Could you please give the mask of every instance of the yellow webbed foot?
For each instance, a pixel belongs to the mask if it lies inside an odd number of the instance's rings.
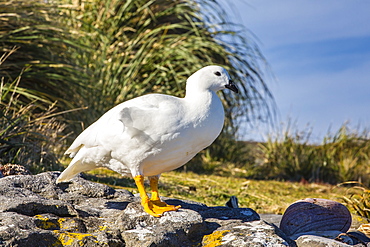
[[[142,200],[142,205],[144,209],[144,211],[151,215],[155,217],[160,217],[165,212],[178,210],[181,206],[177,206],[171,205],[166,204],[166,203],[159,200],[151,201],[153,200]]]
[[[152,203],[153,207],[153,211],[154,211],[159,214],[163,214],[164,212],[171,211],[177,211],[177,210],[182,207],[180,205],[176,206],[172,205],[168,205],[168,204],[160,200],[152,200],[151,198],[150,202]]]
[[[158,178],[154,178],[150,177],[150,183],[152,190],[152,195],[151,199],[149,199],[145,191],[144,184],[144,177],[141,175],[139,175],[134,177],[134,179],[138,188],[140,195],[141,199],[141,203],[144,209],[144,211],[151,215],[155,217],[160,217],[165,212],[178,210],[181,206],[177,206],[169,205],[159,199],[158,192]]]

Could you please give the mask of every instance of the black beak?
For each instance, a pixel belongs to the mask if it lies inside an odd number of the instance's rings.
[[[240,92],[239,91],[235,84],[230,80],[229,79],[229,84],[226,84],[225,87],[226,88],[231,90],[236,93]]]

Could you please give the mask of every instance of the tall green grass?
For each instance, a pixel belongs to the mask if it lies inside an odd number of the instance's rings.
[[[18,85],[24,72],[22,72],[13,82],[5,84],[2,77],[0,87],[0,164],[4,165],[8,163],[13,163],[22,165],[26,167],[34,173],[50,170],[58,170],[60,166],[58,159],[66,136],[63,133],[66,126],[55,118],[61,114],[56,112],[55,104],[51,104],[48,108],[43,111],[36,111],[37,105],[45,103],[41,99],[28,95],[29,92],[21,90]],[[35,98],[29,104],[23,105],[21,97]],[[0,59],[0,68],[4,62],[14,50],[9,53],[3,55]]]
[[[367,219],[368,223],[370,223],[370,191],[368,187],[362,186],[358,186],[358,185],[348,189],[347,196],[343,196],[343,199],[348,207],[352,209],[358,215]]]
[[[367,185],[370,185],[370,162],[369,158],[370,152],[370,143],[369,132],[365,129],[361,131],[357,130],[351,130],[346,123],[338,130],[334,134],[328,133],[321,144],[312,144],[310,128],[304,131],[295,130],[290,127],[285,130],[282,135],[274,137],[270,136],[266,143],[259,144],[259,151],[257,157],[257,164],[255,167],[255,177],[267,179],[278,179],[300,181],[338,183],[352,180],[361,182]]]
[[[81,96],[84,92],[81,82],[84,79],[80,69],[70,57],[69,48],[78,46],[71,34],[60,21],[56,5],[46,4],[41,1],[33,0],[27,1],[0,1],[0,40],[1,44],[0,49],[1,54],[10,53],[15,46],[17,50],[2,63],[0,73],[0,78],[4,78],[4,87],[16,80],[23,69],[22,80],[18,82],[17,90],[22,93],[22,97],[18,97],[18,103],[28,104],[37,98],[40,102],[37,106],[38,110],[43,110],[47,109],[49,105],[56,101],[59,108],[65,110],[79,107],[86,103]]]

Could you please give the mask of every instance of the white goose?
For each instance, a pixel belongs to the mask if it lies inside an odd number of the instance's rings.
[[[219,66],[208,66],[199,70],[189,77],[186,84],[186,96],[182,98],[160,94],[151,94],[142,96],[129,100],[118,105],[107,112],[79,135],[66,152],[73,158],[69,165],[58,178],[57,183],[68,181],[79,173],[99,167],[106,167],[125,176],[132,176],[138,188],[144,210],[152,216],[158,217],[167,211],[177,210],[180,206],[169,205],[161,201],[158,194],[158,180],[161,173],[173,170],[185,164],[199,152],[208,146],[217,138],[221,131],[224,123],[224,111],[221,101],[217,95],[217,91],[227,88],[235,92],[239,92],[231,80],[226,70]],[[150,200],[145,191],[144,184],[144,176],[148,176],[152,193]]]

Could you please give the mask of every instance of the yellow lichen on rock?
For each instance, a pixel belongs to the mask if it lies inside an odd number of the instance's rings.
[[[60,225],[58,223],[54,222],[47,217],[45,217],[41,215],[35,215],[34,217],[38,220],[34,223],[36,223],[37,227],[41,228],[45,230],[55,229],[59,229],[60,227]]]
[[[68,246],[73,244],[75,240],[76,241],[80,241],[87,237],[96,237],[91,234],[87,233],[79,233],[61,232],[56,230],[56,231],[53,232],[56,233],[58,239],[62,246]],[[80,245],[84,243],[80,242],[79,242]]]
[[[223,230],[219,231],[215,231],[212,233],[203,237],[203,241],[204,247],[212,247],[221,246],[222,244],[222,239],[225,234],[231,231],[229,230]]]

